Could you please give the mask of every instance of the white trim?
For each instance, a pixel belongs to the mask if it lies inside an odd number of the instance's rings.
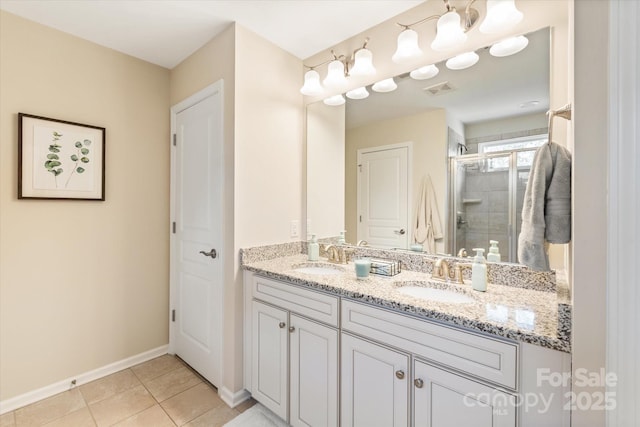
[[[164,345],[138,354],[87,372],[76,375],[46,386],[0,402],[0,414],[6,413],[57,394],[69,390],[71,388],[71,381],[76,380],[76,387],[131,367],[163,355],[167,354],[168,346]]]
[[[640,412],[637,401],[640,390],[640,337],[638,333],[640,297],[638,286],[637,259],[640,252],[640,226],[637,219],[640,215],[640,149],[638,145],[640,134],[638,127],[640,88],[637,79],[640,69],[638,51],[640,44],[640,33],[636,27],[640,19],[640,6],[638,2],[613,0],[609,4],[609,154],[608,177],[609,193],[607,263],[607,371],[617,375],[617,385],[606,390],[615,393],[616,409],[607,411],[607,426],[623,426],[640,425]]]
[[[219,389],[219,396],[229,407],[233,408],[245,401],[249,399],[251,395],[247,390],[243,389],[239,391],[234,393],[229,390],[224,386]]]

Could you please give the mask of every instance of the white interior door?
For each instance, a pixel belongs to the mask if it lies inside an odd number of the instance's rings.
[[[175,135],[172,157],[172,213],[171,256],[171,301],[172,315],[170,345],[172,350],[214,385],[220,385],[222,356],[223,277],[222,242],[223,138],[223,106],[222,85],[221,81],[172,108],[172,129]]]
[[[410,210],[409,205],[410,170],[409,158],[411,147],[409,143],[392,145],[358,150],[358,165],[359,169],[358,178],[358,240],[366,240],[371,246],[389,248],[407,248],[409,239]]]

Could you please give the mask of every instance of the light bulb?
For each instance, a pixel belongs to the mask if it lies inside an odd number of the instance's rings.
[[[512,37],[504,40],[492,45],[489,51],[492,56],[499,57],[503,57],[507,56],[512,55],[521,51],[528,46],[529,41],[526,37],[521,35],[522,36]]]
[[[346,92],[346,96],[351,99],[357,99],[355,100],[363,99],[367,98],[369,95],[369,93],[364,86],[359,88]]]
[[[434,65],[424,66],[410,72],[410,77],[416,80],[423,80],[428,79],[434,77],[439,73],[439,69]]]
[[[372,62],[372,52],[367,49],[363,48],[358,50],[355,54],[354,61],[354,65],[349,74],[354,77],[375,75],[376,70]]]
[[[437,22],[437,32],[436,37],[431,44],[431,48],[436,51],[445,51],[450,50],[462,44],[467,40],[467,36],[462,29],[460,16],[455,10],[451,10],[440,17]]]
[[[390,92],[396,89],[397,85],[392,77],[381,81],[377,82],[372,86],[372,90],[383,93],[386,92]]]
[[[417,32],[408,28],[401,32],[397,40],[397,49],[392,57],[392,61],[399,64],[412,62],[422,57],[423,53],[418,44],[418,36]]]
[[[323,81],[324,86],[330,90],[334,91],[344,89],[348,83],[345,76],[344,68],[344,64],[339,60],[335,60],[329,63],[327,75]]]
[[[330,106],[337,106],[341,105],[345,103],[345,101],[344,97],[340,94],[329,97],[323,100],[323,103]]]
[[[300,91],[303,95],[312,96],[316,96],[322,93],[323,89],[320,83],[320,75],[313,69],[306,72],[304,78],[304,84]]]
[[[487,0],[487,13],[485,18],[479,28],[479,31],[486,34],[492,34],[504,32],[512,28],[522,20],[523,14],[515,7],[514,0]]]
[[[447,60],[446,63],[447,68],[454,70],[460,70],[468,68],[472,66],[478,62],[479,57],[476,53],[472,51],[458,55]]]

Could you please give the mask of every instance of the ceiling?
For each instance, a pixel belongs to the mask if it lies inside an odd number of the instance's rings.
[[[171,69],[229,26],[232,22],[236,22],[299,58],[305,59],[417,5],[424,0],[0,0],[0,9],[161,66]]]

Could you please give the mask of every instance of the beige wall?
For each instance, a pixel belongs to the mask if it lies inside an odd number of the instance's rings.
[[[169,71],[4,12],[0,12],[0,289],[0,399],[4,400],[163,345],[168,344],[168,265]],[[20,112],[106,127],[106,201],[17,200],[17,116]]]
[[[536,113],[532,114],[524,115],[475,123],[466,125],[464,129],[465,140],[483,137],[494,136],[508,133],[525,131],[535,129],[546,128],[548,124],[545,113]]]
[[[415,115],[378,122],[357,128],[347,130],[346,137],[346,156],[345,160],[346,168],[346,214],[347,240],[355,244],[357,225],[356,219],[357,207],[357,149],[401,143],[409,141],[413,141],[413,155],[412,168],[413,172],[411,201],[412,211],[410,218],[415,219],[421,184],[424,177],[429,173],[435,190],[438,207],[442,223],[442,230],[445,231],[445,203],[447,179],[446,172],[447,132],[446,111],[441,109],[429,111]],[[436,252],[444,252],[445,239],[436,241]],[[413,229],[411,224],[407,233],[411,233],[410,241],[412,241]]]

